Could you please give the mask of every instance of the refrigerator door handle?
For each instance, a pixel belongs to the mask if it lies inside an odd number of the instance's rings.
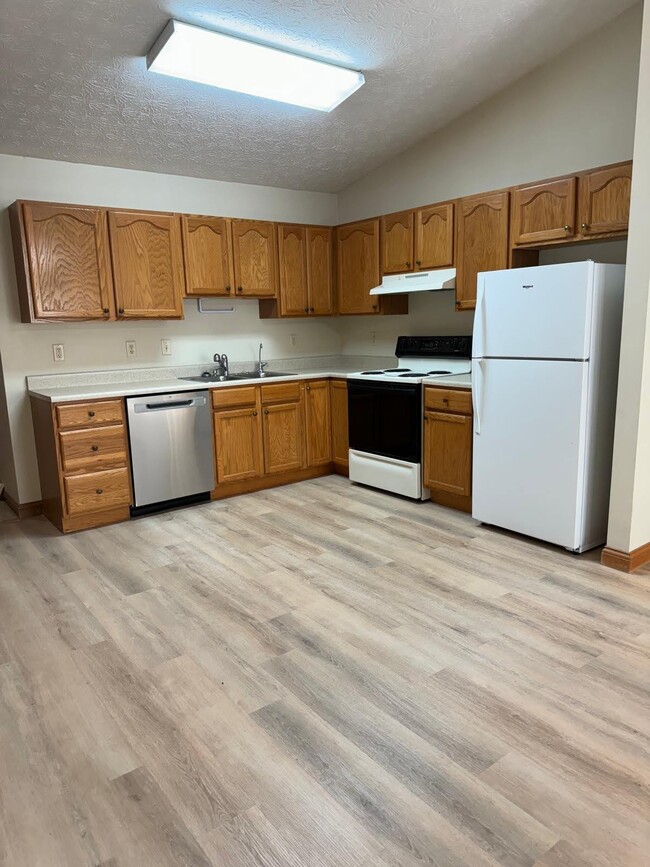
[[[482,404],[483,370],[483,359],[474,359],[474,369],[472,373],[472,398],[474,417],[474,433],[479,436],[481,432],[481,416],[480,412]]]

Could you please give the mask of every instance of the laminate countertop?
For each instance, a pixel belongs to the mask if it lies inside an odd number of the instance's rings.
[[[207,389],[236,387],[244,385],[326,378],[347,378],[353,371],[334,366],[323,369],[311,369],[300,372],[288,371],[281,376],[255,377],[248,379],[238,379],[225,382],[192,382],[179,378],[125,381],[119,382],[83,384],[61,387],[36,387],[28,389],[30,396],[54,403],[70,401],[93,400],[97,399],[178,392],[188,392]],[[429,377],[424,379],[424,384],[458,388],[471,388],[471,374],[441,377]]]

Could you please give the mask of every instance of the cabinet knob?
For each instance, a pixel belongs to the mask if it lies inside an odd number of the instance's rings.
[[[95,411],[91,411],[93,410],[89,411],[88,412],[88,417],[92,417],[91,418],[95,416]]]
[[[99,488],[97,489],[96,490],[96,494],[99,495],[103,494],[103,489]]]
[[[312,307],[309,308],[309,309],[312,314],[314,312],[314,308]]]
[[[109,308],[103,308],[103,311],[104,315],[109,315]]]
[[[124,315],[124,308],[120,307],[119,309],[118,307],[118,313],[120,316]]]
[[[252,414],[252,416],[256,416],[258,415],[257,411],[253,411]]]
[[[307,391],[311,390],[311,386],[309,385],[307,385],[306,388]]]
[[[307,307],[305,307],[304,310],[305,313],[308,313],[309,312],[309,308]]]
[[[564,227],[564,231],[566,232],[570,231],[570,227],[569,225],[565,225]]]
[[[421,265],[421,260],[416,260],[416,265],[419,266]]]
[[[585,230],[588,228],[588,224],[585,222],[584,221],[581,225],[581,227],[584,231]]]
[[[236,290],[239,294],[240,293],[243,291],[243,288],[240,286],[238,286]]]
[[[410,268],[411,266],[410,260],[405,263],[406,267],[406,268]]]
[[[265,415],[268,415],[269,414],[269,410],[267,409],[265,409],[264,412]]]
[[[231,288],[230,286],[226,286],[225,289],[226,293],[230,293],[231,292]]]
[[[372,309],[375,310],[377,310],[378,306],[376,303],[372,305]]]
[[[91,449],[93,452],[97,452],[99,450],[99,446],[97,445],[93,445],[92,444]]]

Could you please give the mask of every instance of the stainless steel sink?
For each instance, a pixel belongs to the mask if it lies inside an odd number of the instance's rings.
[[[200,382],[207,384],[240,380],[253,379],[264,379],[268,378],[289,375],[286,373],[265,371],[261,373],[258,371],[249,371],[251,372],[233,373],[226,375],[215,375],[207,372],[199,376],[183,377],[178,378],[185,381]]]
[[[286,376],[291,374],[288,372],[280,372],[264,371],[260,373],[259,371],[250,371],[231,375],[232,378],[243,379],[255,379]]]

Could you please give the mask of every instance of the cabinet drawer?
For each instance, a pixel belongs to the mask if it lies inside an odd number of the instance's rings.
[[[229,408],[239,406],[255,405],[256,401],[256,386],[247,386],[243,387],[229,387],[212,390],[212,404],[214,409]]]
[[[289,401],[298,401],[300,398],[300,381],[294,381],[288,382],[268,384],[261,386],[262,400],[262,404],[275,403],[281,403]]]
[[[64,471],[100,469],[106,466],[126,465],[127,461],[126,439],[124,424],[92,429],[77,430],[64,432],[59,434],[62,465]]]
[[[438,410],[468,414],[472,414],[472,405],[471,392],[468,390],[457,390],[446,388],[425,387],[425,408],[428,410]]]
[[[123,405],[121,399],[98,401],[61,405],[56,407],[58,425],[60,429],[100,426],[113,423],[123,423],[124,419],[123,412]]]
[[[129,471],[125,468],[122,468],[66,477],[64,482],[68,515],[77,515],[90,512],[107,510],[116,507],[130,504],[131,500],[129,478]]]

